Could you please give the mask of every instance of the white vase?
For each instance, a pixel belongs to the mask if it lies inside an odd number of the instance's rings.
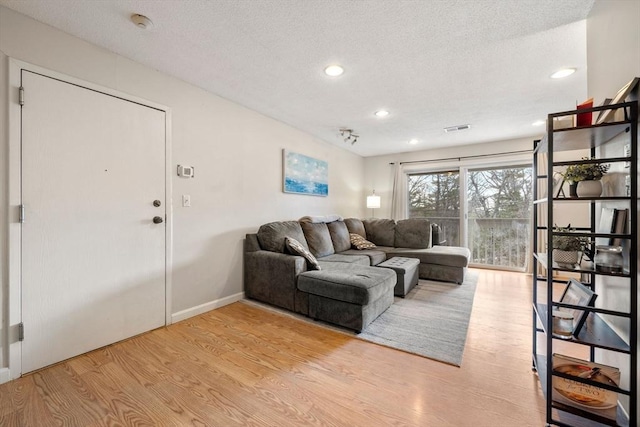
[[[585,181],[579,181],[577,187],[576,192],[578,197],[599,197],[602,192],[602,184],[600,180],[587,180]]]
[[[577,264],[579,260],[579,251],[566,251],[557,249],[553,249],[552,254],[553,261],[560,264]]]

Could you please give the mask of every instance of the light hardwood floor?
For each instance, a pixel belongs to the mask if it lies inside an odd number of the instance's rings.
[[[72,359],[0,386],[0,426],[101,426],[105,425],[196,426],[487,426],[544,426],[544,404],[536,375],[531,370],[531,278],[522,274],[478,269],[480,275],[473,308],[463,362],[460,368],[373,344],[316,325],[239,302]]]

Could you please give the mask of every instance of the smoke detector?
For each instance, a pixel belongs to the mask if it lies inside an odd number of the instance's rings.
[[[143,15],[139,14],[132,14],[130,19],[137,27],[144,30],[149,29],[153,27],[153,24],[151,20],[147,17]]]

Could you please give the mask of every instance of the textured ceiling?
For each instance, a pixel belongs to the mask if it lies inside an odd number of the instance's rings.
[[[541,135],[544,129],[531,126],[534,121],[544,119],[549,112],[569,109],[586,97],[586,18],[595,0],[265,0],[100,0],[0,0],[0,4],[95,44],[186,81],[363,156],[368,156]],[[151,30],[141,31],[128,20],[132,13],[146,14],[155,24]],[[333,79],[323,74],[324,66],[338,62],[346,68],[343,76]],[[360,137],[355,145],[345,144],[337,129],[343,127],[352,128]],[[567,78],[553,81],[548,75],[562,67],[576,67],[579,71]],[[470,123],[472,129],[446,134],[443,127]],[[391,112],[384,120],[374,117],[374,111],[385,108]],[[413,138],[420,140],[416,146],[406,142]]]

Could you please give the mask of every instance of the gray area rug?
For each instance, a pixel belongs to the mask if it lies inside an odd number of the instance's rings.
[[[394,304],[375,320],[357,337],[364,340],[387,346],[457,366],[461,366],[478,276],[476,272],[468,271],[464,283],[460,285],[450,283],[422,280],[404,299],[396,297]]]

